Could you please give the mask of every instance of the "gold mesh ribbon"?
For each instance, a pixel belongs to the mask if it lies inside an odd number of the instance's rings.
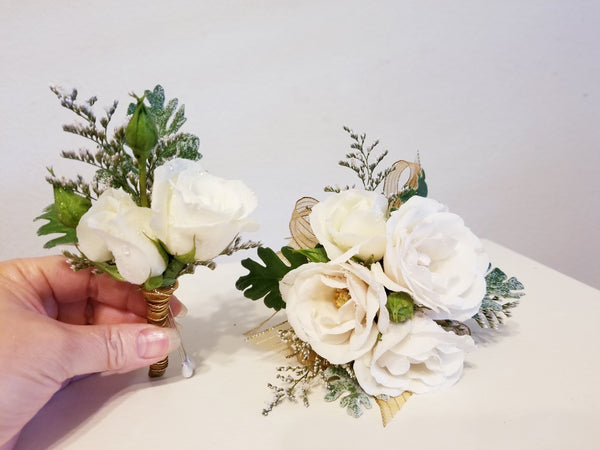
[[[380,409],[382,421],[384,428],[391,421],[397,412],[401,409],[411,396],[413,393],[406,391],[396,397],[392,397],[387,400],[383,400],[376,398],[376,402]]]
[[[402,186],[409,186],[415,189],[418,187],[418,178],[422,170],[418,156],[415,163],[402,160],[397,161],[392,165],[390,173],[385,177],[383,191],[384,195],[389,198],[397,194],[401,191],[400,182],[402,176],[407,168],[409,171],[408,180]],[[396,208],[400,206],[401,202],[398,198],[391,206]]]
[[[313,248],[319,243],[313,232],[308,218],[314,205],[319,201],[311,197],[303,197],[296,202],[289,225],[291,236],[290,246],[297,249],[305,248]]]
[[[173,286],[159,288],[151,290],[142,290],[145,299],[147,310],[147,323],[162,327],[169,327],[169,303],[174,291],[177,289],[178,283],[176,282]],[[164,374],[168,365],[168,356],[154,364],[150,365],[148,375],[151,377],[160,377]]]
[[[269,320],[274,316],[271,316],[258,327],[247,333],[247,341],[252,343],[266,350],[272,351],[283,355],[288,356],[290,348],[288,344],[282,341],[279,335],[279,331],[287,330],[291,327],[287,321],[280,323],[262,331],[254,331],[260,328]]]

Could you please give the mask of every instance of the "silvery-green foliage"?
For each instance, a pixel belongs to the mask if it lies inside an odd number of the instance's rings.
[[[348,414],[354,417],[358,417],[362,415],[363,411],[363,407],[369,409],[371,405],[370,397],[361,388],[349,367],[337,365],[330,365],[323,373],[327,383],[327,393],[324,400],[331,402],[336,400],[341,397],[340,406],[347,408]]]
[[[520,298],[524,295],[524,285],[514,277],[509,278],[503,271],[498,268],[494,268],[486,276],[487,291],[479,311],[474,318],[477,323],[483,328],[496,328],[503,323],[504,319],[511,316],[512,312],[511,309],[517,306]]]

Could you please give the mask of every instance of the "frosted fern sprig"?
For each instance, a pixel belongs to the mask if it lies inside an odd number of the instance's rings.
[[[339,165],[350,169],[355,172],[358,177],[361,181],[365,190],[371,191],[375,191],[389,173],[391,169],[382,170],[376,173],[376,168],[387,155],[389,150],[384,150],[378,155],[372,154],[373,150],[378,146],[379,140],[374,141],[371,145],[366,145],[366,134],[357,134],[344,125],[344,130],[348,133],[353,141],[351,148],[355,151],[345,154],[345,160],[339,161]],[[341,188],[338,186],[329,186],[325,187],[325,192],[338,192],[349,189],[353,187],[348,186]],[[374,159],[370,160],[373,155]]]
[[[163,164],[166,160],[178,157],[191,160],[199,160],[202,156],[199,152],[199,138],[192,134],[178,131],[187,120],[185,116],[185,105],[180,105],[177,98],[167,100],[162,86],[158,85],[152,90],[145,90],[144,95],[150,105],[148,112],[157,126],[159,139],[155,150],[148,158],[148,177],[147,181],[148,189],[151,189],[153,182],[153,173],[155,168]],[[136,106],[134,102],[128,106],[128,114],[133,114]]]

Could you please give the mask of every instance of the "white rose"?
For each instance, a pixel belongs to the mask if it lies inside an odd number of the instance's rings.
[[[351,249],[356,248],[358,256],[364,260],[371,258],[378,260],[383,256],[385,248],[385,227],[388,204],[386,197],[371,191],[358,190],[350,189],[330,196],[325,200],[316,204],[313,208],[309,218],[312,229],[316,237],[326,250],[328,257],[332,260],[340,256]]]
[[[390,215],[387,225],[387,243],[384,258],[384,272],[394,282],[410,291],[416,303],[431,309],[426,313],[434,319],[443,319],[466,320],[476,314],[486,291],[485,275],[490,263],[480,240],[465,225],[460,217],[447,211],[447,208],[435,200],[414,196]]]
[[[353,367],[358,382],[365,392],[371,395],[385,394],[391,396],[398,396],[403,392],[424,393],[444,387],[448,387],[456,383],[461,376],[466,352],[474,348],[473,339],[467,335],[460,336],[444,330],[431,319],[426,316],[418,314],[411,320],[398,324],[390,324],[387,332],[383,334],[372,351],[356,360]]]
[[[385,310],[386,292],[382,285],[364,279],[369,270],[356,264],[345,263],[341,264],[329,263],[307,263],[289,272],[280,283],[280,291],[285,302],[288,320],[298,337],[311,345],[315,352],[335,365],[349,362],[369,351],[375,343],[378,333],[378,328],[374,321],[379,309]]]
[[[151,208],[156,213],[151,223],[157,236],[166,246],[170,253],[177,255],[188,254],[195,246],[195,260],[200,261],[207,261],[221,254],[241,231],[250,231],[256,229],[257,223],[246,218],[257,207],[257,201],[255,195],[242,181],[226,180],[207,173],[198,162],[182,159],[174,159],[155,169],[151,203]]]
[[[154,235],[149,225],[152,213],[150,209],[137,206],[129,195],[122,190],[112,189],[105,190],[94,204],[81,218],[76,230],[79,248],[90,260],[98,262],[105,262],[113,259],[121,276],[130,283],[137,284],[143,283],[150,277],[162,274],[166,267],[165,262],[152,239]]]

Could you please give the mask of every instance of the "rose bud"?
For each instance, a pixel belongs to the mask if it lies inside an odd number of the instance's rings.
[[[158,131],[155,123],[148,111],[144,102],[145,96],[138,100],[134,113],[126,128],[125,135],[127,145],[132,149],[135,156],[138,160],[147,158],[152,149],[155,147],[158,141]]]
[[[414,311],[414,304],[410,294],[403,292],[394,292],[388,295],[386,306],[390,314],[390,319],[392,322],[399,323],[404,322],[412,318]]]

